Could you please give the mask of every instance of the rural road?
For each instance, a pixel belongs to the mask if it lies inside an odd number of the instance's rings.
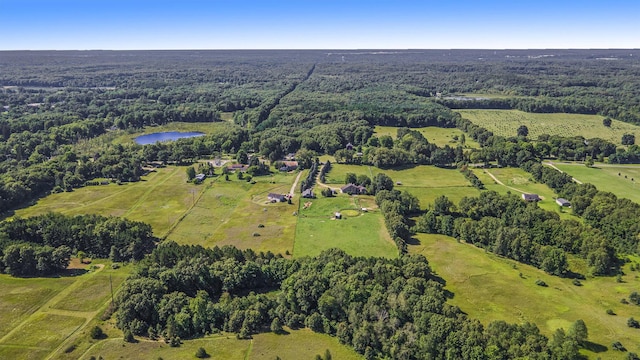
[[[290,190],[290,196],[293,197],[294,193],[299,181],[302,174],[302,172],[299,172]]]
[[[506,187],[517,192],[524,193],[528,193],[526,192],[513,187],[507,185],[500,181],[500,180],[487,170],[485,168],[484,172],[488,175],[498,184]]]
[[[558,168],[551,162],[543,162],[543,165],[546,165],[560,172],[560,173],[564,173],[563,171]],[[578,184],[582,184],[584,183],[577,179],[572,177],[572,181],[576,182]]]

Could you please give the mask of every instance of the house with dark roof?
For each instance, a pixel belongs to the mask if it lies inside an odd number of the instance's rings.
[[[556,201],[557,204],[563,207],[570,207],[571,205],[569,201],[563,198],[557,198]]]
[[[298,162],[296,161],[283,161],[282,163],[283,165],[279,168],[279,172],[280,171],[286,172],[296,170],[298,167]]]
[[[301,195],[304,198],[315,198],[315,194],[313,192],[311,188],[304,190]]]
[[[529,202],[532,201],[540,201],[540,198],[538,194],[531,194],[523,193],[522,195],[522,199]]]
[[[270,193],[268,195],[268,200],[271,202],[285,202],[287,198],[287,196],[282,194]]]
[[[367,189],[365,187],[361,186],[351,183],[350,183],[342,187],[341,188],[341,192],[344,193],[351,195],[358,194],[365,194],[367,193]]]
[[[354,145],[349,142],[346,146],[345,149],[348,150],[352,150],[354,149]]]

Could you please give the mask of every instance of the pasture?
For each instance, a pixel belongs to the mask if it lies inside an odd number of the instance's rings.
[[[264,333],[253,335],[251,340],[237,340],[234,334],[220,334],[208,336],[200,339],[187,340],[179,347],[173,348],[161,341],[154,341],[142,340],[137,343],[125,343],[122,338],[110,338],[98,342],[81,356],[80,359],[87,360],[92,356],[109,358],[124,359],[134,358],[147,359],[155,359],[161,357],[165,359],[192,359],[197,349],[201,347],[210,355],[209,359],[216,360],[242,360],[246,359],[267,360],[272,360],[279,356],[282,360],[293,359],[312,359],[317,355],[323,356],[328,348],[334,359],[354,360],[364,358],[348,347],[329,335],[315,333],[307,329],[295,330],[287,329],[287,333],[279,335],[272,333]]]
[[[516,136],[518,127],[524,124],[529,129],[529,139],[537,139],[540,134],[558,135],[566,137],[579,136],[586,138],[602,138],[620,146],[622,136],[626,133],[634,134],[636,138],[640,138],[640,127],[613,119],[611,127],[606,127],[602,124],[603,116],[597,115],[591,115],[556,113],[547,114],[539,113],[528,113],[517,110],[456,110],[464,118],[499,135],[508,137]]]
[[[629,199],[640,204],[640,172],[640,165],[633,165],[627,164],[623,165],[611,164],[612,165],[597,163],[594,167],[588,168],[581,163],[573,162],[553,162],[554,166],[570,175],[576,179],[584,183],[590,183],[596,186],[599,190],[614,193],[616,196]]]
[[[493,254],[443,235],[417,234],[419,245],[409,245],[409,251],[425,255],[434,271],[446,281],[446,288],[454,293],[454,297],[448,302],[459,307],[471,317],[478,319],[485,325],[492,321],[503,320],[513,323],[534,322],[546,336],[551,336],[555,329],[563,327],[566,331],[575,320],[583,319],[588,327],[590,346],[595,351],[584,351],[591,358],[622,359],[626,354],[609,349],[612,342],[619,341],[631,352],[640,352],[637,329],[628,328],[626,322],[629,317],[640,318],[640,307],[621,303],[620,299],[627,297],[633,291],[637,291],[640,284],[638,271],[631,271],[628,263],[624,267],[623,281],[619,283],[612,277],[589,278],[581,282],[584,286],[574,286],[571,280],[549,275],[538,269]],[[538,278],[544,281],[550,286],[541,287],[534,284]],[[606,309],[611,309],[617,315],[607,315]]]
[[[412,128],[412,129],[420,132],[429,142],[441,147],[448,145],[454,148],[461,144],[465,148],[479,148],[480,146],[477,142],[467,136],[463,131],[456,128],[424,127],[420,128]],[[397,131],[398,127],[384,126],[375,126],[374,132],[376,136],[390,135],[395,140],[397,136]],[[465,135],[465,142],[463,145],[460,140],[461,135]]]
[[[105,306],[111,299],[109,282],[111,277],[115,292],[131,270],[130,266],[112,269],[109,262],[97,260],[93,263],[102,263],[91,267],[89,271],[77,270],[74,274],[69,273],[57,278],[14,278],[7,275],[0,275],[0,285],[4,291],[0,295],[0,308],[3,314],[3,321],[0,327],[0,359],[42,359],[59,351],[69,339],[77,337]]]
[[[397,248],[387,232],[382,215],[376,205],[372,196],[350,196],[342,194],[329,198],[319,197],[315,199],[303,199],[299,210],[293,257],[316,256],[322,251],[330,248],[337,247],[354,256],[397,257]],[[342,219],[335,219],[335,212],[342,214]],[[361,208],[367,208],[365,213]]]

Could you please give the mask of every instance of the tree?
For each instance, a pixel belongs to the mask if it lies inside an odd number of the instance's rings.
[[[356,184],[357,182],[357,177],[355,173],[347,173],[345,177],[345,184],[351,184],[349,183]]]
[[[186,174],[187,174],[188,181],[192,181],[195,177],[196,176],[196,172],[193,166],[189,166],[186,170]]]
[[[622,137],[621,141],[622,145],[634,145],[635,143],[635,135],[633,134],[624,134]]]
[[[612,123],[612,120],[608,117],[603,119],[603,125],[606,127],[610,127]]]
[[[134,343],[135,341],[135,339],[133,334],[130,329],[126,329],[124,332],[124,340],[125,342]]]
[[[91,338],[94,339],[100,339],[104,337],[104,334],[103,330],[98,326],[94,326],[96,327],[93,327],[90,333]]]
[[[528,136],[529,132],[528,127],[524,125],[520,125],[517,130],[517,136],[521,136],[524,137]]]
[[[271,323],[270,330],[275,333],[278,334],[283,332],[283,328],[279,318],[277,317],[275,317]]]
[[[372,180],[373,190],[374,194],[378,194],[376,193],[383,190],[393,190],[394,185],[393,181],[390,177],[383,173],[379,173],[374,176],[373,182]]]
[[[635,328],[640,328],[640,323],[632,317],[628,319],[627,323],[628,327]]]
[[[198,348],[195,354],[195,357],[201,359],[210,357],[210,356],[203,347],[199,347],[201,348]]]
[[[587,340],[588,336],[588,331],[586,325],[583,320],[579,319],[572,324],[568,332],[568,336],[576,340],[580,345],[584,345]]]
[[[247,153],[243,150],[239,150],[236,156],[236,161],[241,164],[248,164],[249,160]]]

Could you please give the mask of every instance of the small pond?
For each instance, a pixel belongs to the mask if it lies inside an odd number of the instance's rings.
[[[135,138],[135,143],[142,145],[153,144],[157,142],[173,141],[179,139],[183,138],[187,138],[201,136],[206,134],[199,132],[158,132],[139,136]]]

